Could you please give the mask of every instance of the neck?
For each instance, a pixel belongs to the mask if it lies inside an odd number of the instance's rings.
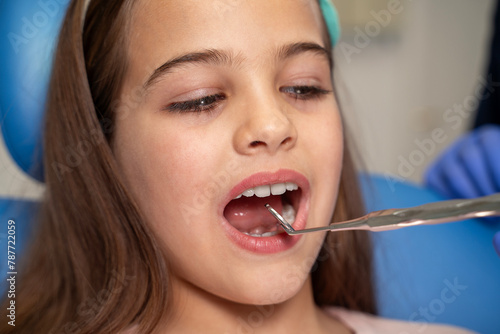
[[[336,320],[327,316],[314,302],[310,277],[301,289],[294,297],[280,304],[262,305],[247,305],[236,303],[220,298],[193,286],[185,286],[181,289],[175,289],[176,291],[190,289],[189,293],[176,293],[167,321],[159,333],[163,334],[170,333],[228,333],[250,333],[254,334],[267,333],[349,333],[346,327]],[[185,282],[177,282],[174,284],[189,285]]]

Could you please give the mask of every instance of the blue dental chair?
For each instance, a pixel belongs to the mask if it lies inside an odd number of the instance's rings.
[[[422,322],[421,326],[433,322],[457,325],[487,334],[500,333],[500,259],[494,251],[491,240],[495,232],[500,230],[500,224],[476,220],[432,226],[413,227],[395,231],[374,233],[376,290],[380,316]],[[21,169],[36,180],[43,181],[43,167],[41,163],[41,127],[52,53],[58,31],[65,9],[66,1],[46,1],[25,0],[0,2],[0,115],[0,123],[5,144],[13,159]],[[390,208],[407,207],[440,200],[439,196],[414,184],[377,175],[362,175],[361,180],[368,211]],[[4,277],[8,271],[6,257],[8,219],[16,221],[16,254],[21,257],[28,245],[39,203],[20,199],[0,197],[0,249],[5,256],[0,262],[0,276]]]
[[[398,230],[374,233],[376,291],[380,316],[427,323],[442,323],[451,324],[474,330],[480,333],[500,333],[500,258],[496,253],[492,244],[493,235],[500,230],[500,219],[496,222],[481,220],[473,220],[430,226],[419,226]],[[442,200],[440,196],[426,189],[410,183],[375,175],[366,175],[361,177],[364,196],[368,211],[392,208],[402,208]]]

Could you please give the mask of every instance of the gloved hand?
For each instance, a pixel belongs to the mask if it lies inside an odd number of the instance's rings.
[[[426,186],[435,191],[448,198],[472,198],[489,195],[495,193],[500,192],[500,126],[494,125],[485,125],[462,137],[458,140],[449,148],[430,166],[425,174],[424,179]],[[500,255],[500,232],[495,235],[494,244],[498,254]]]

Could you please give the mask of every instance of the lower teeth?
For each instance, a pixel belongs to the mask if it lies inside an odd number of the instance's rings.
[[[295,218],[296,213],[295,210],[292,205],[288,204],[284,204],[283,207],[282,217],[291,225],[294,223],[296,216]]]
[[[244,232],[243,233],[250,236],[255,237],[270,237],[278,234],[279,232],[277,231],[273,231],[275,232],[268,232],[261,234],[255,234]]]
[[[282,215],[285,220],[291,225],[294,223],[296,216],[296,212],[292,205],[288,204],[284,204],[283,207]],[[280,225],[278,223],[278,231],[268,232],[260,234],[243,232],[245,234],[249,236],[256,237],[269,237],[274,236],[280,233],[281,233],[282,229]]]

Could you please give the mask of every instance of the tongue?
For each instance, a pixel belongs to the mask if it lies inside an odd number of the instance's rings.
[[[276,220],[265,207],[266,203],[270,204],[277,212],[282,212],[282,201],[281,196],[273,196],[261,198],[255,196],[249,197],[242,197],[236,200],[232,200],[226,207],[224,211],[224,216],[232,226],[242,232],[249,232],[259,227],[263,227],[265,230],[274,231],[277,224]]]

